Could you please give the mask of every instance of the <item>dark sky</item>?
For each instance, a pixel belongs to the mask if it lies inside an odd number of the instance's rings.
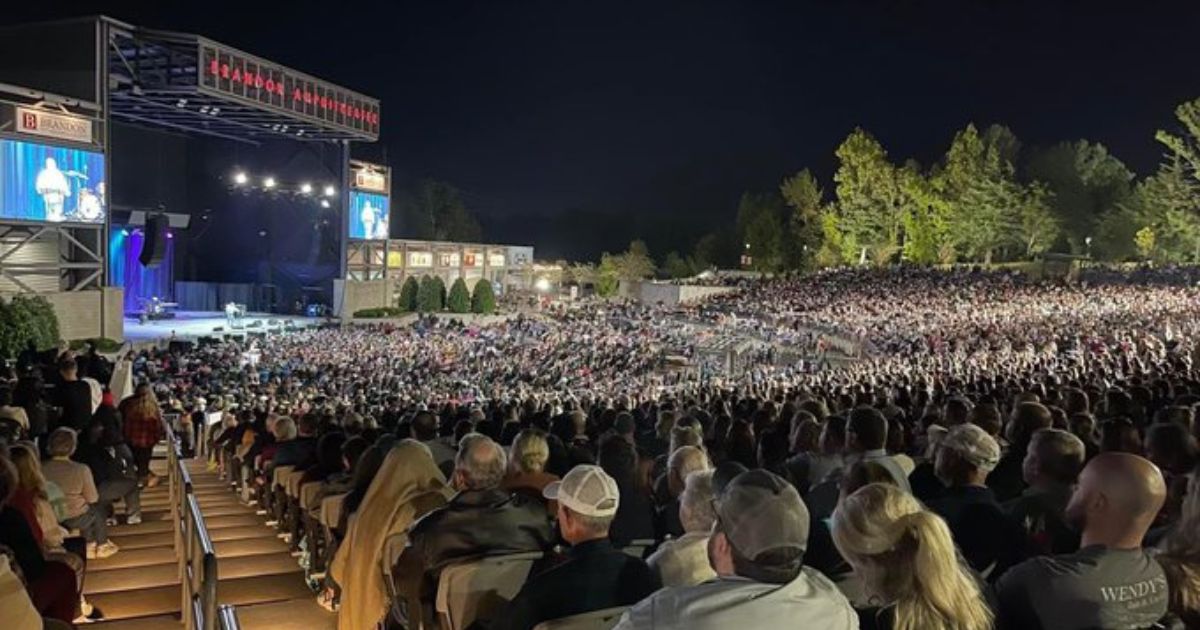
[[[532,242],[545,252],[591,252],[560,241],[551,224],[569,222],[576,213],[607,213],[630,228],[607,234],[609,241],[627,241],[637,231],[649,231],[653,249],[688,248],[694,235],[729,222],[741,191],[771,189],[787,174],[810,165],[830,189],[835,145],[857,124],[876,134],[897,161],[912,156],[927,164],[942,155],[954,131],[968,122],[1008,124],[1028,147],[1081,138],[1102,142],[1140,174],[1155,168],[1161,152],[1153,139],[1154,129],[1171,124],[1173,107],[1200,94],[1200,1],[1061,2],[1050,0],[911,2],[830,1],[826,2],[575,2],[439,1],[404,4],[389,2],[117,2],[17,2],[0,13],[5,22],[102,12],[142,25],[194,31],[382,99],[383,148],[403,181],[432,176],[460,187],[494,240]]]

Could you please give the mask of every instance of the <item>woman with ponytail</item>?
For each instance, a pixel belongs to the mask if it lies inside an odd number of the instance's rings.
[[[994,621],[978,582],[958,554],[946,523],[909,494],[892,485],[873,483],[860,489],[845,499],[834,514],[832,532],[835,545],[864,584],[873,606],[859,611],[861,628],[867,630],[992,630]]]

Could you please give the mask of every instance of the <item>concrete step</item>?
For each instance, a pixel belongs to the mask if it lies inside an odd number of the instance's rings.
[[[86,578],[84,591],[87,595],[148,589],[179,584],[178,567],[173,563],[142,566],[134,566],[90,572]],[[293,573],[298,581],[303,582],[303,572],[294,558],[286,554],[269,554],[232,557],[218,561],[218,573],[221,580]]]
[[[237,613],[240,627],[244,630],[334,630],[337,625],[337,614],[328,612],[317,604],[313,596],[304,599],[237,607]]]
[[[102,609],[108,620],[139,618],[172,615],[178,618],[181,602],[181,587],[177,584],[167,586],[115,593],[102,593],[87,596],[89,601]],[[238,606],[292,600],[302,600],[315,597],[300,578],[293,574],[277,574],[219,581],[218,596],[220,603]],[[177,626],[158,626],[164,628],[177,628]]]

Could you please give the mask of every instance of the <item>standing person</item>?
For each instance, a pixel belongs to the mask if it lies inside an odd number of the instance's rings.
[[[123,421],[123,429],[125,437],[132,451],[137,468],[138,479],[147,487],[155,487],[159,482],[159,477],[150,471],[150,463],[154,446],[165,436],[161,411],[153,393],[148,385],[144,383],[137,386],[133,396],[121,402],[120,410]]]
[[[859,489],[844,500],[833,518],[832,535],[837,549],[851,566],[876,605],[859,610],[860,627],[866,630],[992,630],[993,615],[986,605],[982,605],[983,593],[971,570],[960,560],[945,522],[910,495],[889,484],[875,483]]]
[[[68,354],[64,354],[59,360],[57,365],[60,379],[55,391],[58,405],[61,409],[58,426],[65,426],[78,432],[84,429],[92,417],[92,390],[89,384],[79,379],[78,374],[78,367],[75,359]]]
[[[557,502],[558,525],[563,538],[571,547],[565,562],[537,575],[530,577],[504,613],[499,616],[491,630],[528,630],[542,622],[583,613],[636,603],[659,588],[660,583],[657,577],[642,560],[630,556],[613,546],[609,539],[609,527],[616,515],[621,496],[616,481],[596,465],[575,466],[561,481],[547,485],[544,498]]]
[[[810,524],[808,511],[795,488],[783,479],[762,469],[739,474],[720,490],[714,503],[716,520],[708,545],[709,560],[718,578],[699,585],[661,590],[627,611],[617,626],[617,630],[667,629],[684,628],[691,630],[775,630],[781,628],[820,628],[824,630],[854,630],[859,626],[856,613],[831,580],[803,564]]]
[[[1081,532],[1081,549],[1076,553],[1030,559],[1012,568],[997,581],[998,619],[1002,628],[1077,630],[1088,628],[1149,628],[1166,615],[1168,608],[1168,587],[1165,573],[1150,551],[1142,547],[1143,538],[1165,501],[1166,487],[1162,474],[1149,460],[1128,453],[1102,453],[1086,465],[1066,510],[1067,520]]]

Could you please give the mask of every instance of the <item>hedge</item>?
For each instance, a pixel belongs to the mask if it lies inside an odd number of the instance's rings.
[[[475,283],[472,299],[472,312],[478,314],[490,314],[494,312],[496,307],[494,291],[490,281],[482,279]]]
[[[451,288],[447,300],[447,308],[453,313],[469,313],[471,310],[471,297],[463,278],[460,277],[456,279]]]
[[[418,297],[419,287],[417,279],[413,276],[409,276],[404,282],[397,300],[397,307],[402,310],[409,312],[413,312],[417,311],[418,305]]]
[[[404,309],[395,307],[380,307],[378,308],[371,308],[358,310],[353,313],[353,317],[366,319],[375,318],[397,317],[408,313]]]
[[[31,343],[39,350],[46,350],[55,346],[59,341],[59,324],[52,306],[43,296],[16,296],[7,302],[0,300],[0,357],[14,358]]]

